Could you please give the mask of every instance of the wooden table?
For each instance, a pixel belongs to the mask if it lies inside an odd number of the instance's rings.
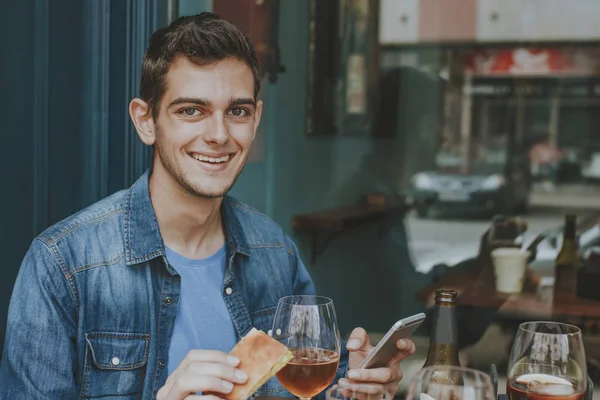
[[[409,208],[404,197],[398,197],[388,198],[376,195],[367,195],[364,200],[356,204],[293,216],[291,223],[293,230],[309,232],[312,236],[311,264],[314,264],[318,255],[322,254],[327,246],[332,240],[348,231],[369,223],[380,223],[380,237],[384,236],[396,217],[403,218]]]
[[[600,370],[600,317],[600,301],[582,299],[566,293],[553,294],[552,287],[540,290],[538,286],[542,277],[551,275],[552,270],[530,275],[529,283],[520,294],[505,294],[496,292],[492,279],[481,272],[473,261],[471,268],[463,268],[459,271],[450,271],[436,282],[416,292],[417,299],[433,306],[436,289],[442,288],[455,289],[459,294],[457,302],[462,308],[464,320],[461,322],[470,326],[463,332],[468,345],[478,342],[494,320],[501,320],[513,327],[524,321],[549,321],[564,322],[575,325],[582,329],[584,344],[589,365]]]
[[[542,275],[531,275],[531,284],[518,294],[503,294],[496,291],[492,282],[489,278],[482,277],[482,273],[475,267],[458,272],[451,271],[437,282],[419,290],[416,294],[417,299],[432,305],[436,289],[441,288],[455,289],[459,294],[458,305],[497,309],[499,317],[519,319],[555,319],[575,317],[584,318],[600,319],[600,301],[589,300],[576,297],[567,293],[557,293],[554,297],[551,289],[539,289],[538,285]]]

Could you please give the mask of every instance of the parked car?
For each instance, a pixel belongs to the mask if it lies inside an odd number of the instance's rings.
[[[463,214],[490,216],[496,214],[527,213],[532,185],[528,160],[524,158],[512,157],[508,162],[483,162],[473,163],[467,172],[462,172],[460,168],[441,168],[437,171],[421,172],[416,174],[411,181],[410,194],[414,206],[420,218],[431,218],[441,214],[451,212]]]

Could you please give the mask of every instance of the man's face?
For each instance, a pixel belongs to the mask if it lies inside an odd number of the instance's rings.
[[[200,66],[184,57],[178,57],[173,62],[166,76],[166,90],[160,102],[160,108],[157,121],[155,121],[155,151],[154,170],[161,169],[189,193],[200,198],[216,198],[224,196],[230,189],[244,167],[261,116],[262,102],[254,102],[254,83],[252,71],[244,62],[233,59],[226,59],[213,64]]]

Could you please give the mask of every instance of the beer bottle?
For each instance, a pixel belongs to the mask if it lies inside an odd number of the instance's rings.
[[[456,304],[457,292],[453,290],[443,289],[438,289],[436,292],[434,313],[433,316],[433,324],[427,358],[424,367],[445,365],[454,366],[460,366],[458,355],[458,336],[457,327]]]
[[[555,263],[555,292],[564,293],[574,295],[576,288],[576,278],[580,262],[579,257],[579,248],[576,233],[576,216],[568,213],[565,217],[565,222],[563,234],[563,241],[561,249],[556,258]]]

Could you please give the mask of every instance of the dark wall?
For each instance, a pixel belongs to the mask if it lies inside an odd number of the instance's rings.
[[[81,1],[64,1],[60,2],[52,2],[52,6],[47,8],[47,15],[42,17],[48,20],[48,36],[40,39],[47,45],[48,61],[46,69],[34,59],[34,68],[37,74],[47,74],[47,105],[44,105],[43,95],[34,97],[34,101],[39,102],[41,107],[47,106],[47,131],[39,133],[47,136],[45,153],[38,156],[47,158],[45,164],[47,171],[44,175],[47,180],[47,221],[40,221],[39,230],[44,229],[49,224],[55,223],[82,206],[82,188],[83,142],[86,136],[82,129],[82,121],[85,101],[82,89],[83,67],[84,62],[83,53],[84,48],[83,9]],[[42,13],[42,10],[34,9],[33,12]],[[40,201],[39,207],[45,207]]]
[[[138,92],[141,59],[151,32],[167,22],[167,0],[60,0],[0,1],[0,246],[2,277],[0,281],[0,347],[4,342],[6,317],[13,285],[22,259],[34,237],[47,227],[110,193],[130,185],[149,165],[150,152],[137,138],[127,112],[127,104]]]
[[[0,342],[4,343],[4,326],[9,299],[18,266],[31,238],[34,227],[34,214],[35,160],[33,155],[36,151],[35,147],[34,128],[38,111],[34,96],[34,32],[34,0],[24,0],[17,2],[0,2],[0,139],[0,180],[1,184],[0,197],[0,250],[2,254],[2,267],[3,276],[0,283]]]

